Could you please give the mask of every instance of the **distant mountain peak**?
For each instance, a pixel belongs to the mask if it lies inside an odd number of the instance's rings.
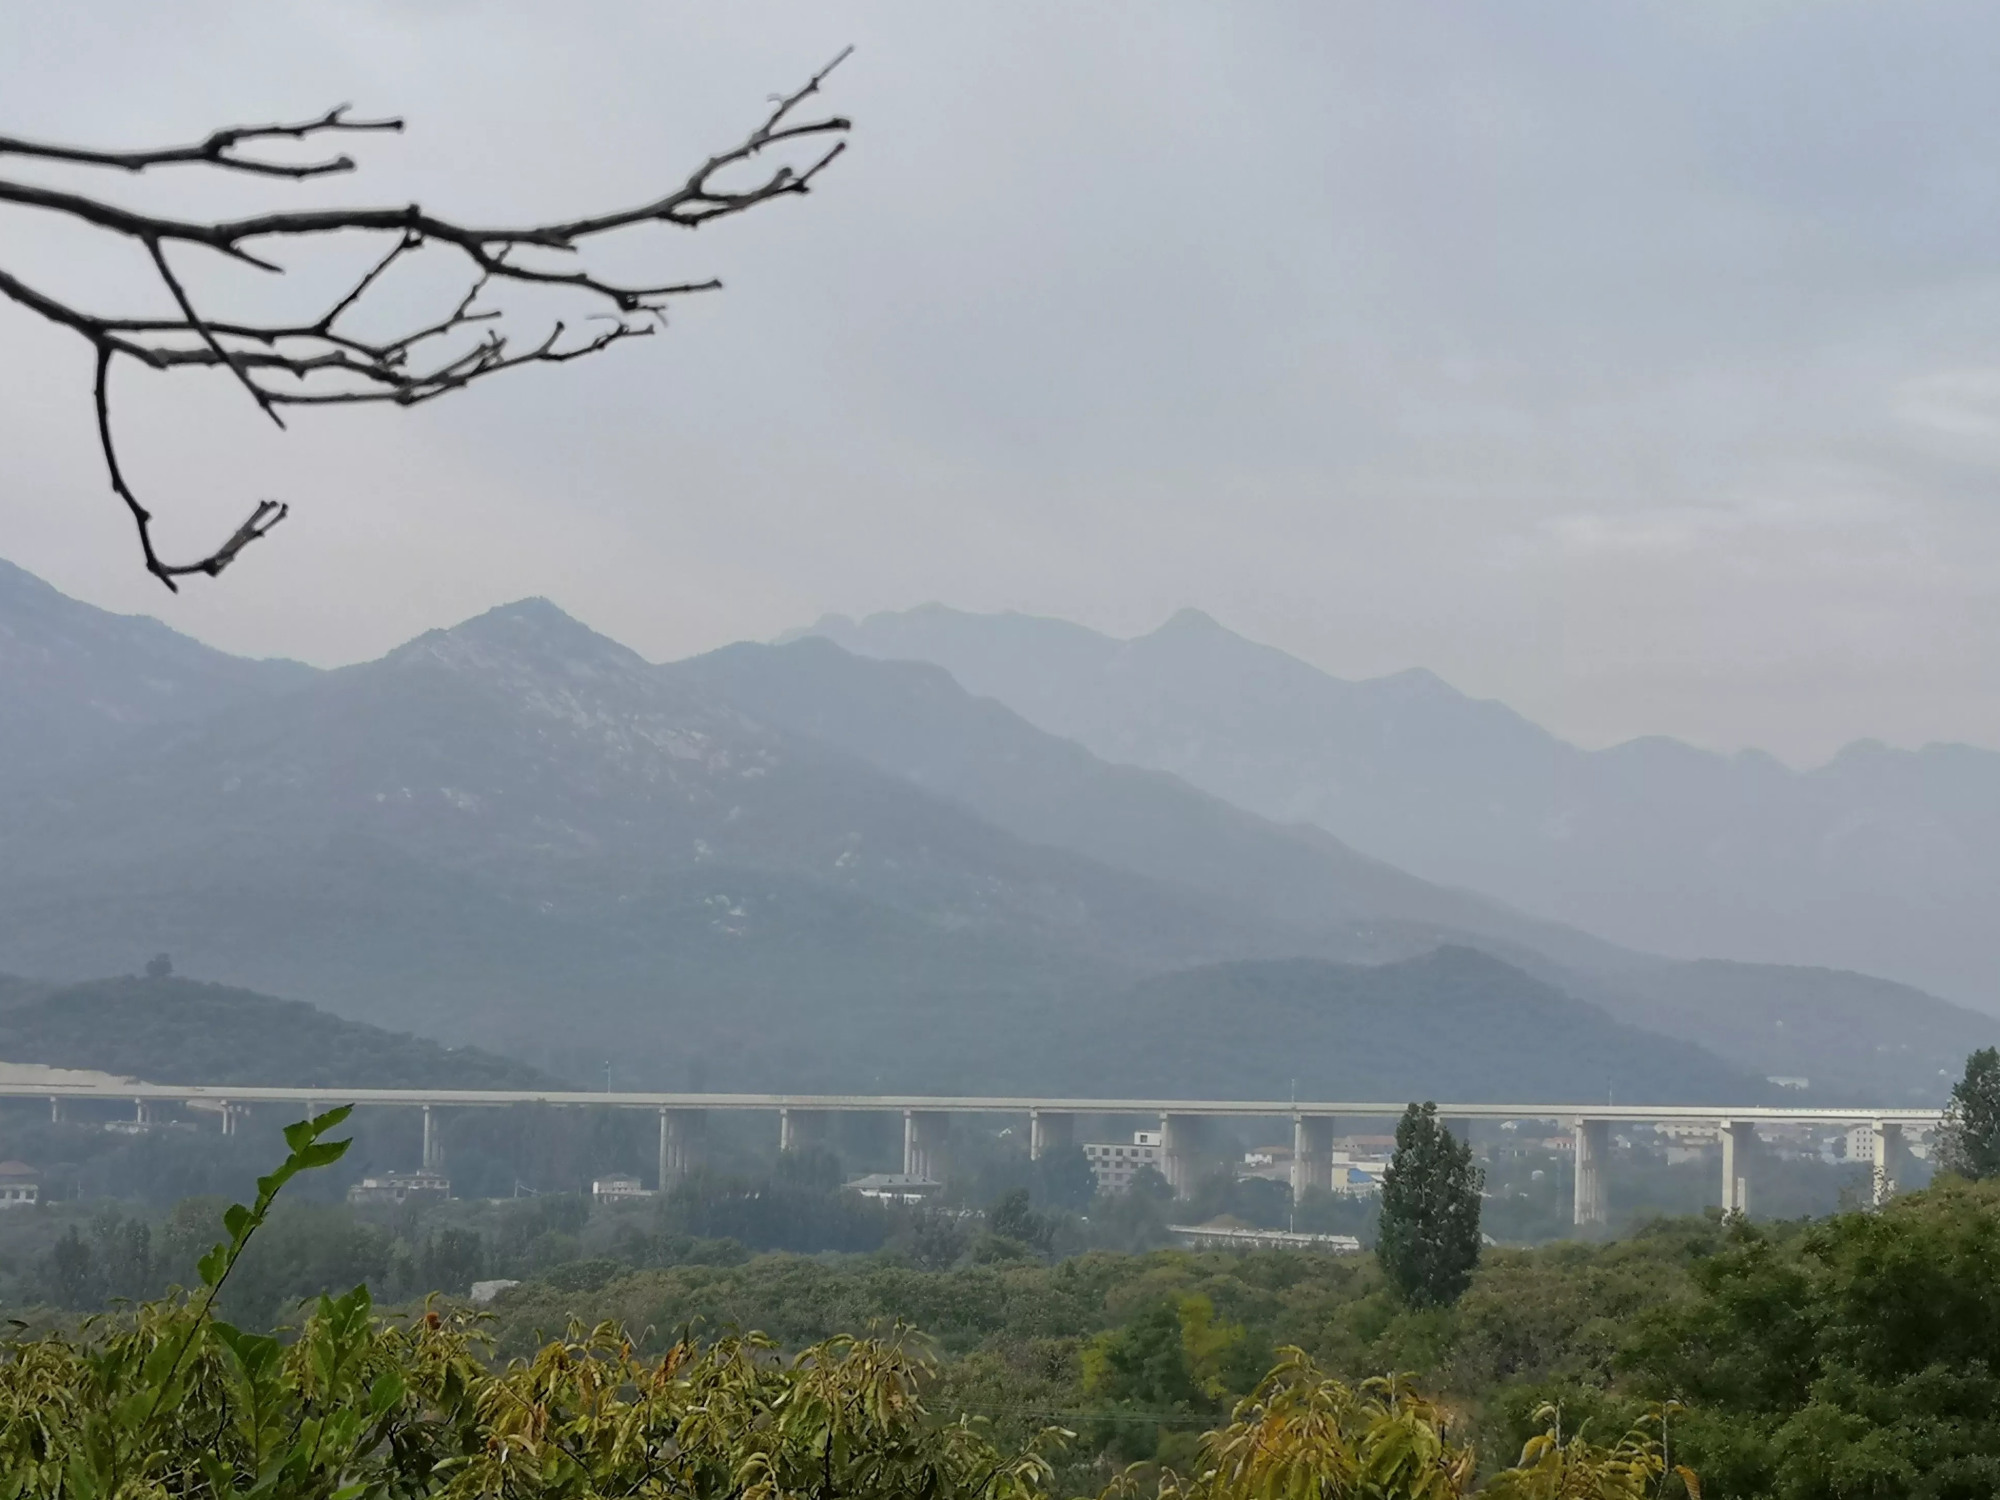
[[[387,660],[406,663],[428,662],[458,669],[487,669],[512,664],[584,675],[645,670],[647,663],[634,651],[591,629],[545,598],[536,596],[501,605],[450,627],[430,631],[390,653]]]
[[[1179,635],[1234,636],[1234,632],[1230,631],[1210,615],[1200,609],[1190,606],[1179,609],[1152,634],[1156,636]]]

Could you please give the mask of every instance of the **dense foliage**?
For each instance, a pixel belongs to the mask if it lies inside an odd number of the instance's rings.
[[[655,1358],[613,1323],[558,1339],[499,1369],[483,1359],[468,1321],[429,1310],[402,1320],[376,1318],[366,1287],[319,1300],[292,1339],[245,1331],[216,1316],[217,1301],[290,1178],[338,1159],[350,1143],[323,1139],[347,1109],[287,1128],[288,1159],[260,1181],[256,1201],[223,1214],[227,1238],[200,1257],[198,1288],[82,1330],[11,1342],[0,1360],[0,1496],[13,1500],[271,1496],[339,1500],[388,1495],[765,1497],[854,1494],[903,1500],[1040,1500],[1056,1476],[1048,1455],[1076,1434],[1045,1426],[1020,1445],[997,1446],[984,1423],[933,1416],[923,1397],[935,1367],[901,1338],[834,1337],[787,1359],[756,1334],[700,1343],[682,1334]],[[1168,1468],[1115,1476],[1107,1495],[1270,1500],[1278,1494],[1440,1500],[1470,1493],[1477,1462],[1437,1409],[1400,1380],[1343,1385],[1292,1349],[1196,1450],[1188,1481]],[[1659,1447],[1638,1434],[1613,1450],[1596,1450],[1551,1430],[1530,1442],[1521,1467],[1496,1476],[1492,1494],[1643,1496],[1665,1467]],[[1197,1363],[1198,1395],[1220,1396],[1228,1378],[1216,1357],[1241,1344],[1199,1300],[1179,1306],[1174,1330]],[[1141,1342],[1099,1341],[1097,1366],[1134,1376],[1149,1360]]]

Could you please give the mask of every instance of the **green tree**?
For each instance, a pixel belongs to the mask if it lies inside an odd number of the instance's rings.
[[[42,1268],[44,1281],[51,1299],[64,1309],[79,1310],[95,1306],[101,1298],[101,1288],[97,1259],[88,1241],[83,1238],[77,1226],[71,1225],[44,1258]]]
[[[1043,1202],[1056,1209],[1081,1210],[1088,1207],[1096,1192],[1096,1177],[1081,1146],[1070,1144],[1050,1150],[1033,1165],[1037,1197]]]
[[[1688,1410],[1674,1422],[1674,1446],[1719,1494],[1798,1500],[1853,1496],[1892,1496],[1923,1500],[2000,1494],[2000,1377],[1992,1353],[2000,1344],[2000,1184],[1947,1181],[1924,1192],[1898,1197],[1881,1211],[1847,1213],[1799,1231],[1732,1225],[1722,1249],[1695,1261],[1690,1271],[1698,1296],[1677,1298],[1643,1316],[1618,1362],[1644,1395],[1686,1399]]]
[[[1018,1188],[1003,1196],[987,1213],[987,1222],[989,1234],[1016,1242],[1031,1250],[1046,1253],[1051,1246],[1055,1225],[1050,1221],[1032,1211],[1029,1191],[1024,1188]]]
[[[1989,1047],[1975,1051],[1968,1057],[1962,1079],[1954,1085],[1941,1130],[1938,1162],[1939,1168],[1976,1181],[2000,1175],[2000,1049]]]
[[[1484,1175],[1472,1163],[1470,1144],[1456,1140],[1438,1118],[1435,1103],[1410,1104],[1397,1127],[1395,1153],[1384,1180],[1376,1254],[1386,1275],[1406,1303],[1413,1307],[1447,1306],[1455,1302],[1468,1286],[1480,1252],[1480,1196]]]

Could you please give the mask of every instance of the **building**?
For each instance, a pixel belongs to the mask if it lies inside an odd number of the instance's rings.
[[[39,1174],[31,1167],[20,1161],[10,1160],[0,1163],[0,1209],[35,1206],[39,1201]]]
[[[1330,1164],[1328,1184],[1333,1193],[1354,1196],[1365,1195],[1379,1192],[1390,1163],[1390,1158],[1379,1156],[1358,1156],[1349,1150],[1334,1150]]]
[[[405,1173],[392,1173],[364,1177],[348,1189],[347,1198],[349,1203],[358,1205],[369,1204],[440,1201],[450,1197],[450,1182],[443,1174],[428,1169]]]
[[[937,1193],[943,1184],[924,1176],[899,1173],[875,1173],[853,1179],[846,1184],[847,1189],[873,1201],[908,1205],[922,1203]]]
[[[1148,1166],[1164,1175],[1164,1143],[1161,1131],[1134,1131],[1131,1143],[1101,1143],[1085,1144],[1082,1149],[1094,1175],[1100,1193],[1116,1193],[1128,1190],[1136,1173]]]
[[[1257,1229],[1226,1221],[1197,1226],[1170,1225],[1167,1230],[1187,1249],[1252,1249],[1265,1248],[1310,1249],[1336,1254],[1358,1254],[1362,1248],[1358,1239],[1348,1235]]]
[[[592,1180],[592,1195],[595,1202],[601,1205],[633,1201],[653,1196],[652,1192],[643,1188],[639,1177],[628,1175],[616,1175]]]

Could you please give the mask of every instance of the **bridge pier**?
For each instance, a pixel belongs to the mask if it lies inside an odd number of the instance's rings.
[[[904,1175],[942,1182],[945,1149],[948,1137],[949,1115],[943,1112],[906,1109],[904,1113]]]
[[[1184,1198],[1190,1195],[1198,1179],[1200,1153],[1207,1140],[1207,1121],[1202,1115],[1167,1113],[1161,1116],[1162,1171],[1177,1198]]]
[[[780,1151],[795,1151],[822,1142],[827,1134],[827,1111],[784,1106],[779,1109]]]
[[[1903,1127],[1899,1122],[1878,1120],[1873,1123],[1873,1148],[1872,1197],[1875,1206],[1884,1206],[1897,1190],[1898,1180],[1905,1164],[1906,1150]]]
[[[1719,1122],[1722,1153],[1721,1205],[1725,1214],[1749,1214],[1749,1160],[1757,1140],[1754,1122],[1724,1120]]]
[[[1578,1226],[1604,1224],[1608,1218],[1608,1205],[1604,1181],[1604,1168],[1609,1146],[1609,1122],[1601,1119],[1580,1119],[1573,1122],[1574,1152],[1574,1191],[1573,1222]]]
[[[433,1117],[433,1107],[426,1103],[422,1108],[422,1151],[421,1166],[424,1171],[437,1171],[442,1166],[441,1142],[438,1137]]]
[[[236,1107],[225,1100],[220,1102],[220,1121],[221,1133],[225,1136],[233,1136],[236,1132]]]
[[[61,1096],[51,1096],[49,1100],[50,1110],[50,1123],[61,1123],[63,1119],[62,1100]]]
[[[1037,1108],[1030,1110],[1030,1160],[1039,1160],[1052,1151],[1073,1144],[1075,1119],[1071,1113],[1046,1111]]]
[[[1293,1157],[1291,1172],[1291,1188],[1295,1205],[1305,1191],[1312,1188],[1329,1189],[1331,1185],[1332,1142],[1336,1121],[1331,1117],[1294,1114]]]
[[[658,1169],[657,1186],[663,1194],[672,1183],[688,1176],[699,1163],[701,1138],[705,1124],[705,1112],[697,1109],[679,1109],[664,1107],[659,1109]]]

